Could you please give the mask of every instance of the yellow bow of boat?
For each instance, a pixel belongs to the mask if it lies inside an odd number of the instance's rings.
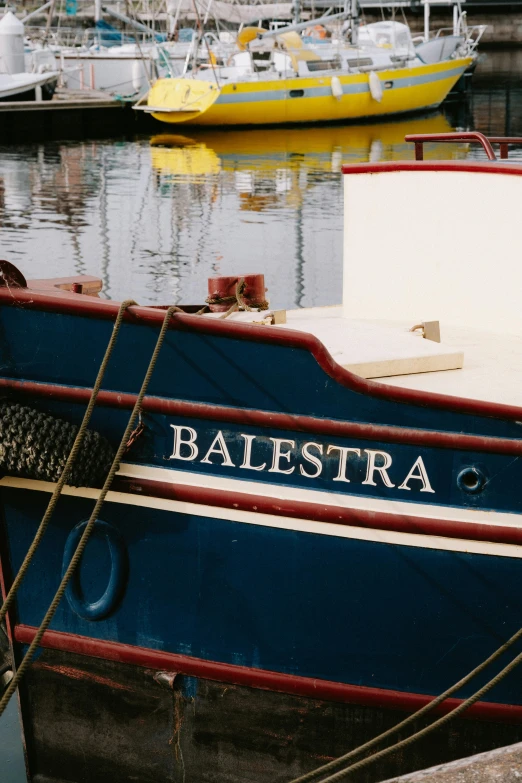
[[[153,116],[158,116],[158,120],[173,115],[169,122],[190,122],[205,114],[220,95],[216,85],[208,82],[196,79],[160,79],[154,85],[149,94],[148,104],[153,110]],[[174,119],[175,115],[179,119]]]

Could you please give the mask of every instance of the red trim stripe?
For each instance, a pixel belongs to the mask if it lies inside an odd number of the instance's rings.
[[[177,654],[114,642],[109,642],[57,631],[46,631],[40,646],[56,650],[155,669],[162,669],[205,679],[312,698],[413,712],[431,701],[433,696],[360,686],[210,661]],[[516,723],[522,722],[522,706],[479,701],[465,712],[465,717]],[[18,624],[14,630],[15,641],[29,645],[35,637],[37,628]],[[446,713],[460,704],[463,700],[451,698],[435,709],[434,713]]]
[[[325,504],[259,495],[163,481],[116,476],[113,483],[113,491],[136,496],[169,500],[238,511],[250,512],[279,517],[296,519],[383,531],[460,540],[522,546],[522,529],[516,526],[484,524],[479,522],[469,522],[440,518],[434,518],[338,506],[328,503],[329,494],[325,493]],[[415,510],[415,503],[411,503],[411,509]],[[519,517],[513,513],[514,521]]]
[[[153,413],[264,427],[337,437],[350,437],[366,440],[492,453],[516,456],[522,455],[522,440],[473,435],[364,423],[341,421],[296,414],[281,413],[192,402],[150,396],[144,399],[143,409]],[[41,397],[64,402],[87,404],[91,395],[91,390],[86,388],[0,378],[0,388],[33,397]],[[133,408],[137,395],[110,391],[99,391],[98,405],[114,408]]]
[[[392,386],[361,378],[340,366],[331,356],[323,344],[312,334],[285,329],[270,328],[257,325],[225,321],[193,315],[176,313],[172,317],[170,328],[206,334],[214,334],[235,339],[279,345],[309,351],[323,370],[339,384],[366,395],[418,406],[425,406],[475,415],[522,421],[522,407],[456,397],[447,395]],[[119,308],[118,303],[63,291],[44,292],[30,289],[0,287],[0,305],[58,313],[109,320],[114,320]],[[126,321],[158,328],[164,319],[164,310],[156,308],[136,306],[127,309],[124,317]],[[496,167],[502,168],[501,164],[490,164]],[[510,170],[510,166],[503,167]]]
[[[444,519],[436,519],[336,506],[327,503],[321,504],[242,493],[188,485],[117,476],[113,484],[114,491],[143,496],[152,497],[248,512],[253,512],[281,517],[304,519],[317,522],[338,524],[345,526],[465,540],[517,545],[522,545],[522,528],[492,525],[472,522],[468,523]],[[325,493],[326,502],[329,496]]]
[[[392,161],[377,163],[364,163],[346,164],[342,166],[342,173],[350,175],[358,174],[415,171],[431,171],[478,173],[482,173],[502,175],[522,176],[522,166],[516,163],[508,164],[496,162],[450,161],[423,161]]]

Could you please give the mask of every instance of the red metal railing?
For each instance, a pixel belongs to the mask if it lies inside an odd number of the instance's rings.
[[[522,138],[518,137],[488,137],[491,144],[500,144],[500,159],[507,159],[509,155],[508,145],[522,145]]]
[[[492,144],[500,144],[500,159],[507,159],[509,155],[509,145],[522,145],[522,138],[518,137],[487,137],[479,132],[473,131],[471,132],[457,132],[434,134],[418,134],[405,136],[405,141],[414,143],[415,147],[415,160],[423,160],[423,144],[426,142],[456,142],[463,141],[481,144],[489,160],[493,161],[497,160]]]

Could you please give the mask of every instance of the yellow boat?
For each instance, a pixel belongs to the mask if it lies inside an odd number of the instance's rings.
[[[423,65],[418,59],[406,61],[399,67],[390,62],[390,66],[373,70],[363,67],[356,69],[334,69],[335,61],[323,60],[313,51],[304,47],[296,35],[288,32],[264,60],[256,59],[255,53],[247,50],[235,53],[226,66],[211,65],[198,71],[192,78],[160,78],[149,92],[146,111],[162,122],[174,124],[221,126],[283,124],[360,120],[423,110],[439,106],[452,88],[473,61],[470,56]]]

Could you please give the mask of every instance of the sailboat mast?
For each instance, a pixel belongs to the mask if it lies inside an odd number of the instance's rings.
[[[351,0],[350,5],[350,9],[351,43],[356,46],[358,42],[358,29],[359,7],[358,0]]]

